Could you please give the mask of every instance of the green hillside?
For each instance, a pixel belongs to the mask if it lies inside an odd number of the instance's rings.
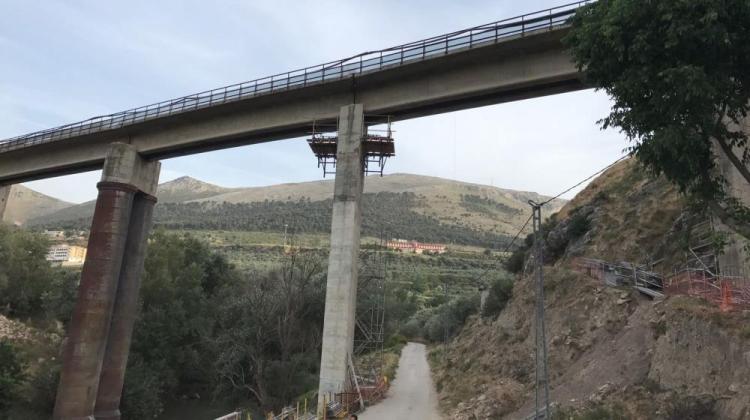
[[[529,211],[527,201],[545,199],[536,193],[521,192],[431,177],[403,174],[397,174],[381,177],[367,177],[363,200],[363,235],[377,237],[384,233],[388,236],[422,241],[496,248],[502,248],[528,217]],[[185,177],[160,185],[158,193],[159,201],[155,211],[155,226],[169,229],[192,230],[232,230],[270,232],[279,232],[289,227],[298,233],[326,234],[330,231],[333,181],[329,180],[294,184],[284,184],[266,187],[229,189]],[[93,212],[93,202],[88,202],[31,220],[28,224],[33,227],[63,229],[88,229]],[[559,208],[565,201],[560,200],[555,203]]]

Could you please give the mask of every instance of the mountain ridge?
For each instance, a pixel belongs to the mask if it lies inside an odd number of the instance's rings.
[[[543,201],[549,198],[538,193],[514,190],[430,176],[399,173],[382,176],[371,176],[366,179],[364,193],[369,206],[376,206],[386,221],[392,205],[396,206],[402,220],[432,220],[431,224],[439,224],[484,234],[506,236],[515,234],[528,218],[530,211],[528,200]],[[276,211],[281,218],[282,213],[292,211],[294,202],[319,203],[309,209],[320,216],[328,205],[326,201],[332,199],[334,183],[332,179],[256,187],[228,188],[205,182],[191,177],[184,176],[158,185],[157,196],[162,206],[157,206],[156,224],[172,227],[185,226],[196,226],[202,213],[208,218],[232,217],[245,220],[255,217],[269,220],[269,228],[277,222],[269,219],[273,214],[257,213]],[[28,220],[29,225],[51,228],[87,226],[85,220],[93,215],[94,201],[71,206]],[[548,215],[558,210],[567,201],[558,199],[551,203]],[[259,228],[258,223],[237,223],[235,228]],[[275,203],[276,209],[256,207],[257,203]],[[319,231],[325,223],[318,217],[314,224]],[[403,200],[396,199],[399,194],[405,196]],[[385,201],[378,204],[378,197]]]
[[[73,204],[41,193],[22,185],[12,185],[6,209],[1,219],[11,223],[22,225],[31,219],[53,213],[74,205]]]

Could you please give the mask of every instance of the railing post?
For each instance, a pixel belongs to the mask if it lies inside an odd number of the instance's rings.
[[[551,30],[553,25],[552,24],[552,10],[550,9],[548,13],[549,17],[549,30]]]

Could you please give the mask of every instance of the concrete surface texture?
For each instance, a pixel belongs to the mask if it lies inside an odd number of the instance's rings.
[[[363,176],[362,139],[364,132],[363,108],[361,104],[354,104],[341,108],[338,136],[336,174],[334,189],[331,235],[326,294],[319,390],[319,407],[323,407],[323,398],[330,394],[343,391],[347,379],[348,363],[353,348],[356,307],[358,264],[360,241],[361,215],[361,199],[364,181]]]
[[[438,399],[427,360],[425,345],[416,343],[408,343],[402,351],[396,376],[385,400],[366,410],[359,418],[363,420],[439,420],[443,418],[438,410]]]
[[[138,151],[134,146],[123,143],[112,143],[109,147],[102,174],[101,181],[125,184],[132,186],[146,194],[155,196],[158,183],[161,163],[157,161],[148,161],[141,158]]]
[[[82,272],[77,298],[64,345],[61,372],[53,419],[61,420],[93,419],[94,406],[97,395],[99,380],[109,329],[110,318],[115,299],[125,247],[135,189],[130,189],[124,184],[110,184],[100,183],[97,201],[88,243],[88,251]]]
[[[97,420],[118,420],[122,417],[119,409],[133,330],[138,310],[138,299],[145,258],[147,238],[152,225],[153,208],[156,203],[155,197],[140,192],[134,199],[122,266],[112,316],[106,350],[102,367],[94,414]]]

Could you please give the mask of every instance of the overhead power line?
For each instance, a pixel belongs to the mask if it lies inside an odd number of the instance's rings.
[[[598,171],[580,181],[571,187],[552,197],[543,202],[539,203],[540,207],[545,205],[557,199],[592,179],[611,168],[620,162],[631,156],[629,155],[624,155]],[[516,241],[526,228],[533,217],[533,212],[526,220],[519,230],[516,233],[512,239],[502,251],[503,256],[507,254],[514,245]],[[494,266],[484,268],[486,269],[476,277],[475,282],[482,280],[483,278]],[[499,264],[500,260],[497,261]]]
[[[573,186],[560,193],[553,197],[539,204],[542,206],[556,199],[578,187],[588,181],[609,169],[614,166],[618,163],[630,157],[629,154],[621,157],[615,161],[593,174],[579,182]]]

